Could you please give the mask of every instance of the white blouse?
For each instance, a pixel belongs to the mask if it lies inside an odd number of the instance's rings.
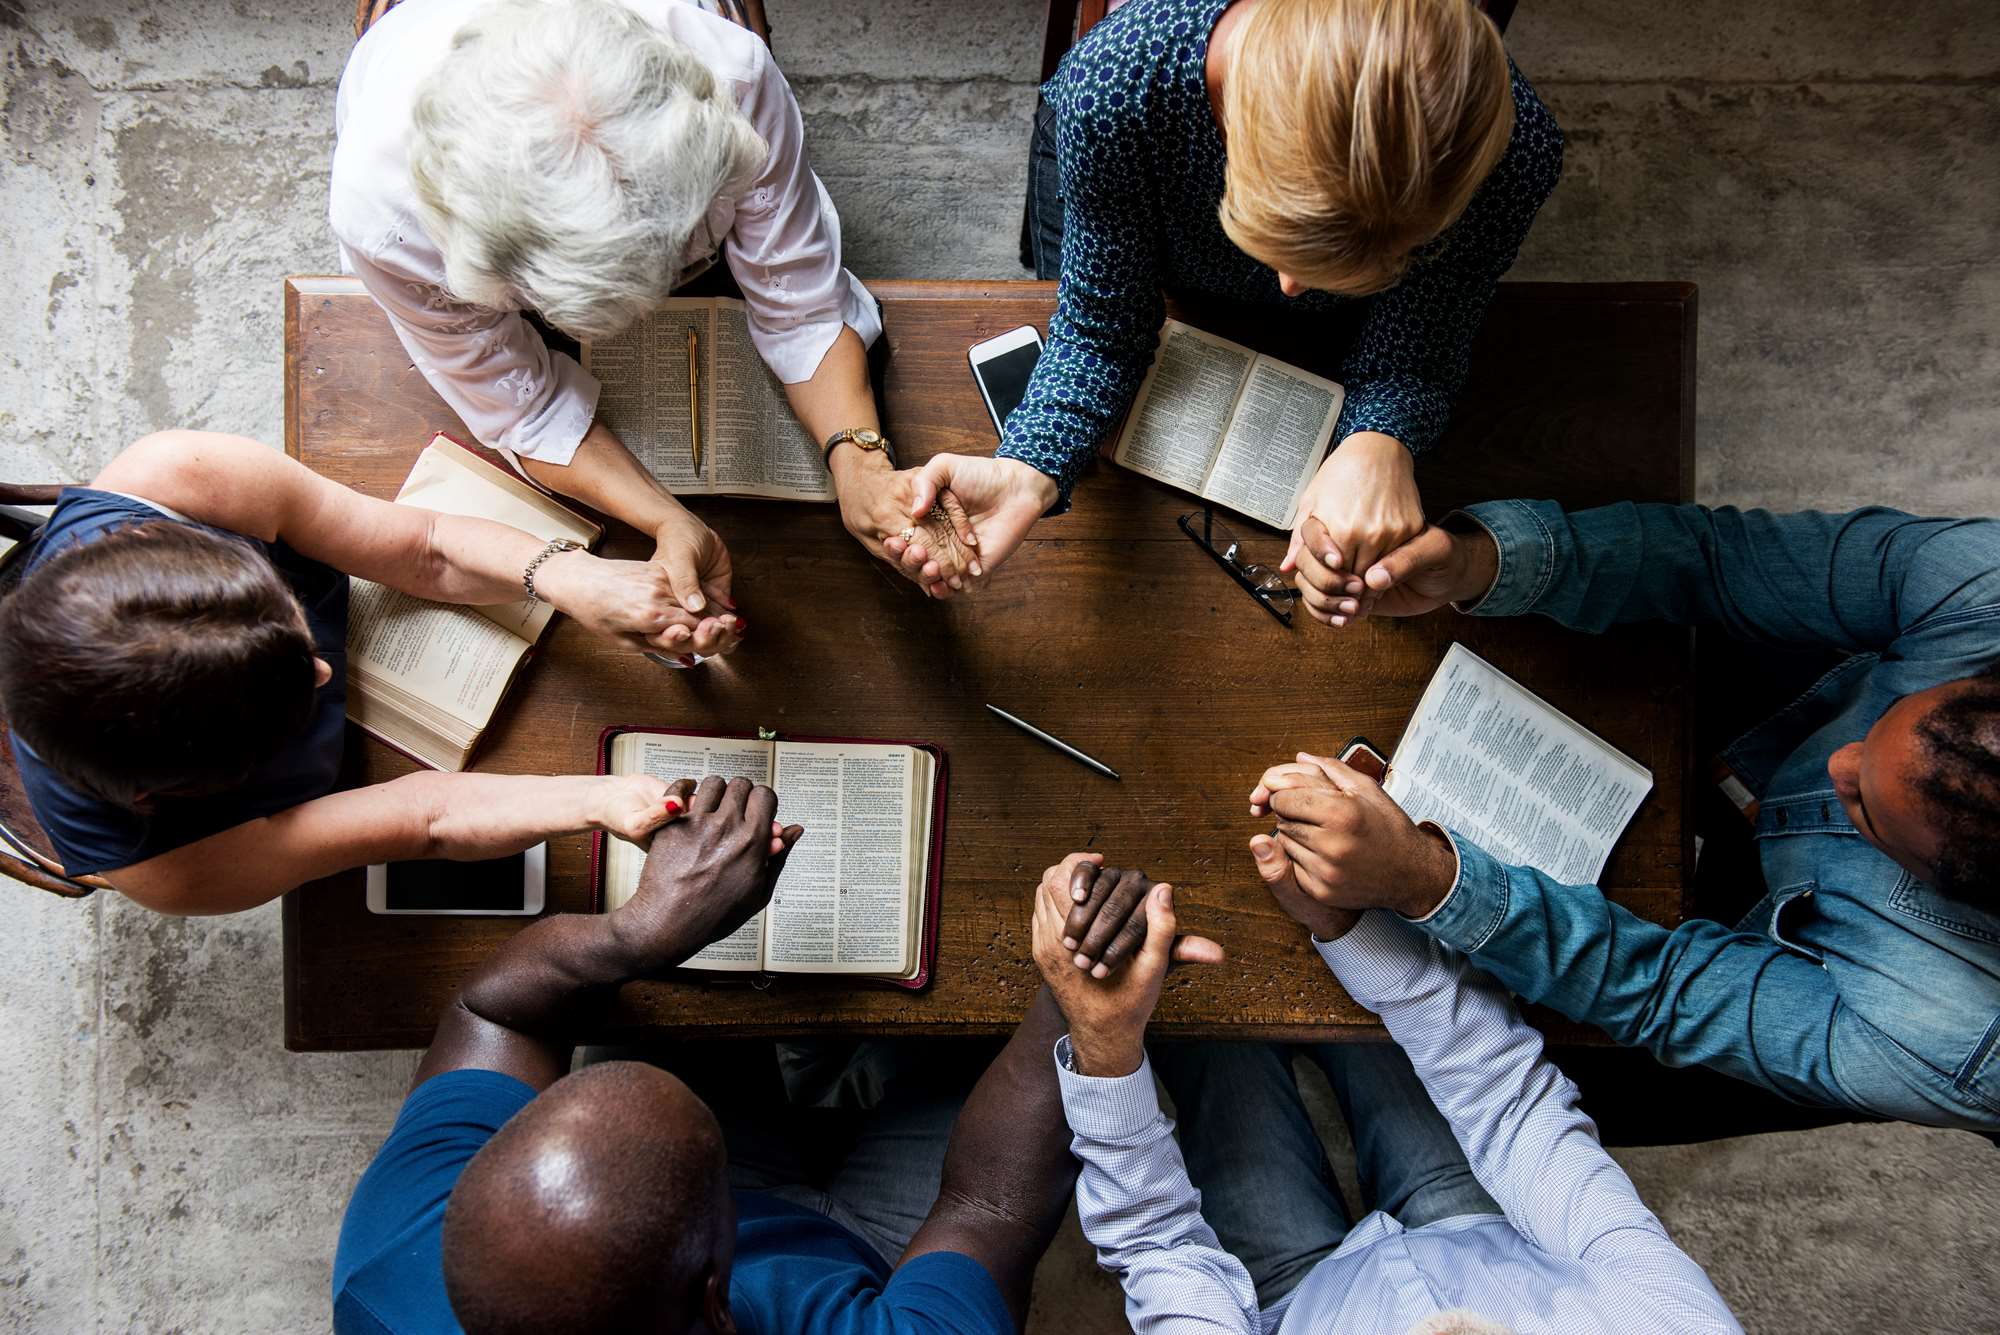
[[[457,30],[489,0],[423,0],[394,8],[356,44],[338,88],[329,216],[345,270],[356,275],[383,308],[416,367],[484,445],[560,466],[569,463],[594,417],[599,385],[571,357],[550,351],[520,313],[458,302],[446,289],[443,256],[424,231],[409,171],[407,146],[415,100],[426,78],[442,61]],[[746,300],[752,344],[782,382],[809,380],[845,324],[871,344],[881,331],[874,299],[842,265],[839,220],[829,196],[809,164],[798,103],[768,50],[756,35],[682,0],[630,0],[636,12],[693,50],[726,86],[771,151],[762,171],[737,197],[718,197],[690,242],[684,265],[690,274],[711,259],[718,245]]]

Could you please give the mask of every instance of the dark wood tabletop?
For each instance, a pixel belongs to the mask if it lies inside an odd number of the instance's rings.
[[[1027,931],[1029,893],[1042,869],[1073,850],[1094,850],[1174,883],[1183,926],[1223,942],[1229,964],[1173,972],[1155,1018],[1157,1033],[1310,1039],[1380,1035],[1264,893],[1249,856],[1248,792],[1263,769],[1303,748],[1329,752],[1359,733],[1389,749],[1446,648],[1456,638],[1650,768],[1656,785],[1610,860],[1604,882],[1613,898],[1653,921],[1677,923],[1690,870],[1690,635],[1649,626],[1588,638],[1538,618],[1488,622],[1444,611],[1410,621],[1369,621],[1338,634],[1299,615],[1289,630],[1264,612],[1175,526],[1193,499],[1100,461],[1077,488],[1073,513],[1043,523],[977,597],[933,603],[862,552],[830,506],[707,498],[690,503],[727,541],[751,638],[736,654],[692,672],[668,671],[558,618],[493,723],[475,766],[493,772],[592,772],[599,731],[609,723],[922,739],[944,747],[951,768],[939,947],[933,984],[919,993],[787,977],[770,987],[662,981],[624,987],[610,1038],[644,1031],[713,1036],[852,1033],[995,1034],[1013,1026],[1036,987]],[[1428,510],[1504,496],[1551,497],[1577,507],[1620,500],[1686,501],[1693,493],[1695,291],[1687,283],[1502,286],[1481,332],[1452,429],[1418,469]],[[305,1050],[423,1046],[453,990],[525,920],[371,915],[359,870],[299,888],[283,902],[286,1045]],[[419,375],[371,299],[349,278],[293,278],[285,284],[285,448],[322,474],[374,496],[392,497],[433,432],[471,436]],[[996,438],[966,365],[969,345],[1023,323],[1047,327],[1053,283],[876,281],[888,342],[884,423],[906,465],[943,450],[990,453]],[[1175,305],[1176,316],[1332,376],[1325,328],[1254,312]],[[588,909],[586,836],[551,841],[547,899],[557,912]],[[1120,769],[1123,782],[1103,778],[992,718],[987,701],[1017,713]],[[351,781],[383,782],[412,768],[407,759],[350,729]],[[1219,514],[1268,563],[1283,555],[1283,535]],[[650,544],[614,524],[603,551],[645,557]]]

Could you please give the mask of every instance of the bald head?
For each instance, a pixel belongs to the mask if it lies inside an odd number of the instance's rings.
[[[690,1330],[702,1319],[709,1276],[726,1274],[733,1243],[721,1131],[711,1111],[680,1080],[646,1063],[618,1062],[594,1065],[558,1081],[506,1124],[473,1158],[453,1191],[444,1223],[442,1263],[453,1312],[470,1335],[547,1330],[553,1320],[570,1331]]]

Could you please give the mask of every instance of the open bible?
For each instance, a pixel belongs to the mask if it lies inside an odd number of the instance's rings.
[[[781,385],[751,343],[744,302],[719,298],[670,298],[653,313],[615,337],[585,344],[581,364],[601,382],[597,413],[656,479],[678,495],[725,494],[792,500],[831,501],[836,498],[820,447],[793,413]],[[688,330],[697,333],[694,410],[699,413],[703,456],[697,471],[692,452]]]
[[[1654,783],[1650,772],[1456,642],[1436,671],[1397,747],[1384,789],[1414,821],[1432,820],[1458,832],[1504,863],[1534,867],[1565,884],[1595,884],[1611,851]]]
[[[600,769],[613,774],[648,773],[665,780],[744,777],[777,791],[779,822],[802,824],[806,831],[790,854],[769,906],[733,934],[688,959],[682,968],[701,971],[856,975],[913,989],[927,984],[935,947],[943,828],[943,754],[935,747],[894,743],[817,739],[767,740],[615,726],[604,733]],[[594,852],[600,905],[607,912],[635,894],[647,854],[632,844],[599,833]]]
[[[347,633],[349,718],[361,728],[428,767],[451,771],[464,770],[509,686],[555,612],[546,602],[526,600],[481,607],[438,604],[363,579],[352,579]],[[562,506],[441,434],[423,450],[396,499],[400,502],[450,514],[492,519],[546,540],[563,537],[591,547],[601,537],[601,527]]]
[[[1112,456],[1118,464],[1280,529],[1292,527],[1300,496],[1326,453],[1345,395],[1341,385],[1170,318],[1163,327],[1158,351],[1128,415]]]

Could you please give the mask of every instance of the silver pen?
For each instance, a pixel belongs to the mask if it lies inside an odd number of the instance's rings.
[[[998,707],[989,703],[985,707],[999,717],[1074,759],[1114,780],[1122,782],[1121,776],[1114,770],[1074,747]]]

